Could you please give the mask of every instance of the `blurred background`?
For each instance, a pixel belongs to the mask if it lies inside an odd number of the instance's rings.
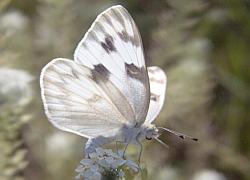
[[[147,65],[157,65],[164,69],[168,76],[168,84],[166,101],[163,110],[155,122],[159,126],[167,127],[184,133],[199,138],[197,143],[179,139],[169,134],[164,134],[160,137],[171,147],[167,149],[155,141],[145,141],[141,164],[147,168],[147,179],[168,180],[246,180],[250,179],[250,54],[250,0],[188,0],[161,0],[157,1],[145,0],[110,1],[94,0],[0,0],[0,180],[25,179],[32,180],[49,180],[74,179],[76,166],[83,157],[83,144],[87,140],[78,136],[58,130],[49,123],[45,116],[40,96],[39,77],[42,67],[55,57],[63,57],[72,59],[74,50],[76,46],[98,14],[112,5],[120,4],[127,8],[138,25],[144,44]]]

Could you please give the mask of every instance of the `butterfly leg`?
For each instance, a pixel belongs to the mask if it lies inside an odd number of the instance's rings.
[[[116,141],[115,144],[116,142],[116,151],[118,155],[118,143],[120,143],[120,141]]]
[[[122,144],[126,142],[123,141],[118,141],[114,142],[116,143],[116,151],[119,156],[119,152],[118,143]]]
[[[139,145],[139,147],[140,147],[138,161],[140,165],[141,154],[142,156],[142,146],[141,142],[137,139],[136,140],[137,145]]]
[[[124,160],[125,159],[125,155],[127,148],[129,144],[130,143],[127,143],[124,150],[123,155]]]

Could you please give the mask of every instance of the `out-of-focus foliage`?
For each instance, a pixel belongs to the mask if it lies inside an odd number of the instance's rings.
[[[25,123],[27,123],[31,118],[30,114],[24,113],[24,106],[31,101],[31,88],[29,83],[32,79],[31,75],[27,74],[27,73],[20,70],[16,70],[7,68],[0,68],[0,112],[1,110],[0,119],[0,144],[1,148],[0,155],[0,179],[6,180],[15,179],[21,179],[21,175],[20,172],[22,172],[28,163],[27,159],[25,157],[27,153],[27,150],[24,146],[24,144],[21,131]]]
[[[1,15],[0,22],[0,30],[1,34],[0,39],[0,109],[0,149],[1,147],[0,156],[0,179],[5,180],[20,179],[24,179],[23,174],[24,169],[28,166],[28,161],[26,157],[28,152],[22,135],[22,130],[24,126],[31,118],[31,113],[26,113],[25,108],[30,102],[32,98],[31,82],[33,78],[31,75],[24,71],[11,68],[12,64],[9,62],[17,58],[17,55],[13,49],[7,49],[6,44],[13,38],[10,36],[15,36],[18,31],[22,31],[26,23],[26,19],[17,12],[13,11],[14,12],[7,12]],[[0,1],[0,12],[7,6],[10,1]]]
[[[6,7],[11,1],[12,0],[2,0],[0,3],[0,11],[3,11]]]
[[[144,142],[144,149],[142,159],[142,166],[146,166],[148,179],[164,179],[179,180],[183,179],[198,180],[232,180],[236,179],[245,180],[250,179],[250,123],[249,119],[250,97],[250,20],[250,0],[223,0],[219,1],[209,0],[167,0],[163,1],[137,0],[118,1],[84,0],[80,1],[68,0],[0,0],[0,61],[1,69],[13,73],[9,82],[6,74],[0,77],[0,127],[0,144],[1,148],[0,157],[0,180],[4,175],[6,179],[22,177],[28,179],[72,179],[76,174],[74,170],[83,155],[83,139],[74,135],[58,131],[49,124],[44,114],[40,98],[39,81],[39,76],[41,68],[52,59],[58,57],[72,58],[74,49],[79,41],[98,14],[111,5],[120,4],[126,7],[135,20],[141,32],[146,54],[146,61],[148,65],[157,65],[163,68],[167,74],[168,80],[166,103],[159,117],[155,122],[158,125],[165,126],[199,138],[199,143],[183,141],[164,133],[160,138],[169,144],[170,149],[166,149],[155,142]],[[18,76],[13,68],[28,71],[34,76],[33,95],[29,85],[30,80],[24,71]],[[32,115],[32,121],[26,121]],[[12,102],[7,105],[1,102]],[[130,153],[134,152],[131,147]]]

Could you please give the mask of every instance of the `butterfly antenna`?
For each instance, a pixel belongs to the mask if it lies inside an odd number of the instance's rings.
[[[189,136],[186,135],[172,130],[162,127],[158,127],[156,128],[162,129],[177,136],[182,139],[190,139],[194,141],[198,141],[198,139],[193,137]]]
[[[165,148],[169,149],[169,146],[161,140],[156,137],[154,139],[164,146]]]

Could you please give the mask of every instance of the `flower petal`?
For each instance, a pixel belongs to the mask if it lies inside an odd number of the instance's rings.
[[[90,159],[93,159],[98,157],[97,154],[98,153],[90,153],[89,155]]]
[[[88,178],[93,176],[94,172],[89,169],[90,170],[87,170],[81,174],[86,178]]]
[[[104,159],[103,159],[99,161],[98,164],[103,167],[106,168],[110,168],[110,164]]]
[[[125,164],[126,162],[126,160],[122,159],[117,159],[119,160],[115,160],[112,164],[112,167],[113,165],[116,169],[117,168]]]
[[[96,148],[95,151],[96,149],[96,154],[101,157],[104,156],[105,152],[105,150],[101,148]]]
[[[80,161],[80,164],[87,166],[90,166],[94,164],[93,160],[91,159],[84,159]]]
[[[90,167],[91,171],[96,172],[98,172],[99,168],[97,164],[93,165]]]
[[[97,180],[101,180],[102,176],[99,172],[96,172],[92,175],[94,176],[90,179]]]
[[[121,169],[118,174],[119,178],[121,178],[125,176],[125,174]]]
[[[80,165],[78,165],[78,167],[74,170],[79,173],[83,171],[84,170],[84,166]]]
[[[114,158],[112,157],[109,157],[105,158],[105,159],[108,164],[112,164],[114,162]]]

